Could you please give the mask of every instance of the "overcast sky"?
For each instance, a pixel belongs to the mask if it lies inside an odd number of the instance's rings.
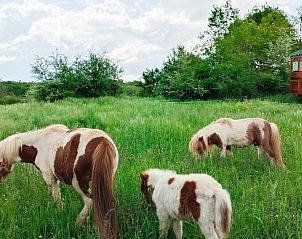
[[[14,0],[10,1],[0,0],[0,80],[29,81],[35,80],[31,74],[31,65],[35,60],[36,55],[43,56],[50,56],[56,49],[67,56],[86,55],[91,51],[108,51],[108,56],[124,69],[122,78],[127,81],[138,79],[146,68],[160,67],[172,48],[180,44],[190,47],[196,43],[198,34],[206,28],[209,15],[213,5],[223,5],[225,0],[122,0],[75,0],[71,1],[65,0]],[[239,9],[242,16],[256,5],[261,5],[266,2],[270,5],[278,7],[288,13],[295,13],[297,7],[302,5],[301,0],[232,0],[233,6]]]

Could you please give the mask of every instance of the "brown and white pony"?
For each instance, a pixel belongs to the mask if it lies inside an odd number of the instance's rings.
[[[87,128],[69,129],[63,125],[51,125],[43,129],[35,131],[15,134],[8,137],[0,142],[0,180],[6,177],[12,170],[15,163],[23,162],[35,165],[37,169],[41,171],[43,178],[51,190],[54,200],[60,203],[61,197],[59,183],[60,181],[72,186],[81,196],[85,204],[77,219],[77,225],[85,224],[93,203],[95,211],[97,226],[103,238],[107,238],[114,239],[118,238],[118,227],[115,212],[115,201],[112,187],[115,173],[118,165],[118,152],[116,146],[111,138],[104,132],[100,130]],[[89,185],[92,180],[92,194]]]
[[[173,171],[156,169],[148,169],[140,174],[141,182],[141,189],[147,199],[151,198],[155,206],[160,225],[160,236],[166,239],[170,225],[170,220],[173,220],[173,229],[177,239],[181,239],[183,234],[183,219],[192,219],[197,222],[206,239],[222,239],[227,237],[230,229],[232,213],[232,209],[230,196],[228,192],[222,188],[220,184],[212,177],[206,174],[197,174],[181,175],[177,174]]]
[[[216,146],[221,149],[221,157],[225,157],[227,151],[231,154],[231,146],[233,145],[241,147],[245,147],[254,144],[257,148],[258,152],[258,156],[260,159],[265,152],[270,159],[271,164],[281,168],[286,168],[282,160],[280,144],[281,146],[279,131],[277,125],[260,118],[248,118],[236,120],[229,118],[222,118],[199,130],[191,139],[189,144],[189,148],[191,152],[199,156],[202,156],[210,152],[214,146]]]

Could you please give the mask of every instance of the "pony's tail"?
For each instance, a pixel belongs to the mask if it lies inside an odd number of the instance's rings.
[[[270,123],[271,129],[270,145],[272,150],[274,154],[274,158],[276,166],[282,168],[286,168],[282,160],[281,151],[281,141],[279,131],[277,125],[273,123]]]
[[[232,217],[232,209],[230,196],[228,192],[226,190],[222,189],[218,189],[215,193],[215,197],[214,198],[215,201],[214,206],[215,204],[214,209],[215,217],[214,215],[215,221],[215,230],[218,235],[219,239],[226,238],[230,230],[231,223]]]
[[[103,239],[119,239],[118,226],[115,208],[115,200],[113,192],[114,166],[117,155],[114,145],[108,139],[104,138],[97,147],[92,157],[93,162],[92,171],[92,195],[95,213],[96,223],[99,231]]]

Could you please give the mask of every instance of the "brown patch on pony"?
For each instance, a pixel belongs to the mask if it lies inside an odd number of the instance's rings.
[[[148,187],[148,181],[149,175],[147,173],[143,172],[141,174],[140,172],[141,187],[141,191],[144,195],[145,199],[149,205],[156,207],[152,200],[152,194],[154,190],[154,189],[150,184]]]
[[[34,165],[39,171],[40,169],[36,166],[35,161],[38,151],[34,146],[22,145],[23,146],[19,148],[19,157],[21,158],[21,162],[30,163]]]
[[[55,157],[54,166],[55,174],[58,179],[69,185],[71,185],[72,184],[73,172],[74,163],[78,153],[78,148],[81,135],[80,134],[76,134],[71,137],[69,142],[63,147],[62,146],[57,149]]]
[[[10,165],[6,164],[3,158],[1,158],[0,163],[0,181],[1,183],[3,178],[4,179],[11,171],[12,165]]]
[[[169,185],[173,183],[175,179],[176,178],[169,178],[168,183]]]
[[[80,188],[87,196],[91,196],[89,194],[89,182],[91,181],[92,165],[92,156],[96,148],[100,143],[102,141],[103,137],[99,137],[91,139],[88,143],[87,143],[84,154],[80,156],[75,166],[74,171]]]
[[[213,145],[213,144],[219,147],[220,148],[222,148],[223,145],[221,139],[219,135],[215,133],[214,133],[209,136],[208,137],[208,145]]]
[[[196,182],[192,181],[189,181],[185,182],[181,190],[180,194],[180,198],[179,213],[181,217],[191,216],[196,220],[198,220],[200,216],[200,205],[196,200],[197,196],[195,192],[196,188]]]
[[[231,120],[226,118],[223,118],[216,121],[216,122],[220,124],[227,125],[231,128],[232,128],[232,124]]]
[[[38,152],[37,148],[33,147],[35,146],[21,145],[23,146],[19,148],[19,157],[21,158],[21,162],[23,162],[35,164],[35,160]]]
[[[228,233],[229,229],[230,222],[229,219],[229,211],[226,204],[224,202],[223,204],[220,208],[221,220],[222,232],[226,234]]]
[[[148,187],[147,183],[148,181],[149,175],[143,172],[141,174],[140,172],[141,186],[141,192],[145,194],[146,195],[148,191]]]
[[[262,144],[262,137],[261,132],[257,124],[253,123],[252,123],[248,126],[247,133],[247,137],[249,146],[251,144],[255,144],[253,145],[258,146]]]

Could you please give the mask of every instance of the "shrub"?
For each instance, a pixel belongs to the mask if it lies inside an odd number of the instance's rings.
[[[103,54],[91,53],[85,58],[78,56],[73,63],[69,63],[66,56],[57,53],[47,58],[37,57],[36,61],[32,66],[32,71],[34,75],[42,83],[37,85],[35,95],[37,99],[47,101],[52,101],[72,96],[73,97],[96,97],[110,95],[115,95],[119,93],[119,86],[118,81],[122,70],[112,61]]]

